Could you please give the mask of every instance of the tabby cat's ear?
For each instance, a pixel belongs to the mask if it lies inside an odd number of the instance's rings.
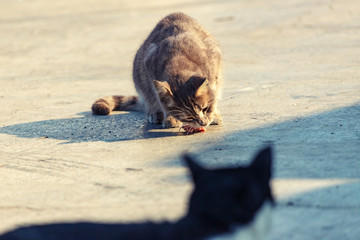
[[[198,97],[206,93],[209,89],[209,82],[205,77],[197,76],[192,76],[190,80],[193,87],[195,91],[195,97]]]
[[[168,82],[163,82],[156,80],[154,80],[154,85],[159,95],[160,96],[164,96],[168,95],[172,96],[172,92],[170,88],[170,84],[169,86]]]
[[[270,146],[269,146],[259,151],[252,163],[250,164],[249,168],[253,170],[259,177],[265,180],[269,180],[271,178],[272,164],[272,150]]]
[[[190,155],[184,153],[183,158],[190,170],[194,183],[196,184],[200,175],[201,175],[207,170],[201,166],[197,163],[193,159]]]

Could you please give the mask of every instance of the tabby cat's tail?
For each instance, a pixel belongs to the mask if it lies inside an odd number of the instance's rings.
[[[92,106],[92,110],[93,114],[98,115],[107,115],[111,113],[111,111],[116,110],[139,110],[140,106],[139,98],[136,96],[110,96],[108,97],[102,98],[95,101]]]

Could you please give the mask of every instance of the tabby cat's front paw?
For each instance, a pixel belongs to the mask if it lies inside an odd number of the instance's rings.
[[[171,116],[170,116],[165,119],[164,120],[162,124],[163,127],[166,128],[171,128],[180,127],[182,126],[182,122],[178,121],[178,120]]]
[[[215,114],[214,119],[211,123],[210,125],[221,125],[223,121],[221,115],[219,114]]]
[[[151,123],[155,124],[159,124],[163,122],[164,114],[161,112],[157,112],[155,113],[151,113],[153,114],[149,113],[147,114],[148,118],[148,121]]]

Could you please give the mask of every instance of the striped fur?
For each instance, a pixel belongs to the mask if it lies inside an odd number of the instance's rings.
[[[108,97],[107,97],[96,100],[92,106],[92,110],[93,114],[98,115],[107,115],[111,113],[111,111],[116,110],[136,110],[140,107],[139,98],[136,96],[110,96]]]
[[[143,106],[149,123],[162,124],[164,128],[187,126],[194,128],[206,127],[212,124],[222,124],[222,119],[217,104],[222,83],[222,54],[219,46],[214,37],[194,19],[182,13],[174,13],[167,16],[160,21],[146,39],[137,52],[133,64],[133,79],[141,104],[136,97],[113,96],[100,99],[95,102],[92,108],[93,114],[107,115],[113,110],[130,110],[134,107]]]

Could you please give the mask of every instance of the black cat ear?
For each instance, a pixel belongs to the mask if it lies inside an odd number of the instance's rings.
[[[272,150],[271,146],[269,146],[259,151],[259,152],[256,156],[253,161],[250,165],[249,168],[251,169],[260,176],[260,177],[265,179],[268,180],[271,178],[272,164]]]
[[[197,163],[196,162],[189,154],[184,154],[182,157],[185,162],[190,170],[194,183],[197,183],[198,177],[207,169],[205,169]]]

